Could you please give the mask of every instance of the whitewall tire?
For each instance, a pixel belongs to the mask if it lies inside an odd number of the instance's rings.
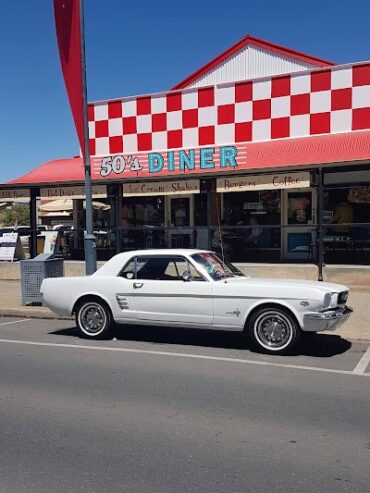
[[[76,310],[76,323],[81,336],[87,338],[93,338],[97,339],[109,337],[112,327],[112,315],[110,309],[103,300],[92,299],[90,300],[86,300],[79,304]]]
[[[297,344],[301,334],[301,330],[292,314],[286,310],[275,307],[264,307],[254,313],[249,322],[249,335],[253,344],[260,350],[272,354],[285,354],[291,352]]]

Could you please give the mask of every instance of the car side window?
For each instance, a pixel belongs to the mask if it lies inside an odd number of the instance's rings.
[[[120,276],[125,278],[128,279],[134,279],[135,277],[135,259],[132,259],[125,267],[122,271],[121,270]]]
[[[137,256],[130,261],[124,268],[121,273],[120,276],[127,279],[150,280],[169,280],[167,281],[183,280],[183,273],[189,270],[192,280],[204,281],[205,280],[187,259],[182,257],[160,256]]]
[[[136,279],[141,280],[172,280],[176,277],[174,275],[170,270],[168,274],[167,269],[170,269],[169,265],[171,260],[170,257],[158,256],[153,256],[151,257],[136,257]]]
[[[186,270],[190,272],[191,280],[198,281],[203,281],[205,280],[199,273],[192,264],[189,263],[187,259],[180,257],[176,259],[176,265],[180,279],[183,279],[183,274]]]

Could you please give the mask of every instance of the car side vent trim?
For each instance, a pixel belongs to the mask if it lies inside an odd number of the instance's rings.
[[[125,295],[120,294],[116,294],[116,298],[118,305],[121,310],[125,310],[129,309],[129,307],[127,299],[125,296]]]

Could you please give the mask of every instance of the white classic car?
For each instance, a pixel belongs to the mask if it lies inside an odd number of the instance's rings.
[[[337,284],[309,281],[256,279],[246,276],[233,265],[224,263],[214,252],[200,250],[171,249],[135,251],[117,254],[90,276],[74,277],[48,278],[43,281],[41,288],[43,304],[59,315],[75,314],[77,326],[82,336],[92,338],[107,337],[114,323],[216,329],[238,331],[244,331],[261,351],[277,354],[290,351],[296,344],[301,334],[334,329],[347,320],[352,310],[346,306],[349,288]]]

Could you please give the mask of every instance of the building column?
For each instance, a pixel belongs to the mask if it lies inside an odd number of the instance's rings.
[[[111,209],[111,222],[114,233],[115,241],[115,247],[116,253],[121,253],[122,233],[121,229],[122,219],[122,184],[118,183],[107,185],[107,196],[110,197]]]
[[[37,254],[37,199],[40,195],[40,188],[30,188],[30,200],[29,207],[30,223],[31,233],[29,247],[30,245],[30,258],[34,258]]]
[[[320,168],[318,174],[318,239],[317,243],[318,247],[318,281],[323,281],[324,252],[324,226],[323,222],[324,206],[324,194],[323,177],[322,168]]]

